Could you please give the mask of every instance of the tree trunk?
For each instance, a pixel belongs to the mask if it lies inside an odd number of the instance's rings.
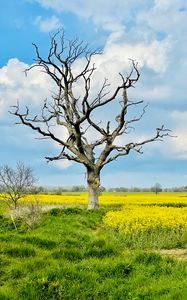
[[[88,168],[87,172],[87,176],[88,190],[88,209],[95,209],[99,208],[98,198],[99,196],[100,178],[99,172],[94,170],[89,170]]]
[[[18,208],[17,207],[17,200],[13,200],[14,202],[14,209]]]

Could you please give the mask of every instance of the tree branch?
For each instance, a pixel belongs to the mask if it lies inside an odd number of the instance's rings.
[[[142,104],[144,101],[129,101],[127,93],[129,88],[134,88],[139,79],[140,75],[137,62],[131,60],[131,69],[126,77],[121,72],[119,75],[121,80],[119,85],[115,87],[113,91],[109,90],[110,85],[107,78],[104,79],[95,96],[91,99],[91,81],[96,68],[93,60],[94,56],[102,54],[100,50],[95,50],[89,49],[88,45],[76,38],[71,40],[66,40],[64,34],[64,30],[58,30],[51,38],[49,51],[47,57],[43,58],[40,53],[39,47],[33,43],[36,54],[35,64],[26,70],[26,73],[33,68],[38,67],[49,76],[55,84],[55,89],[52,93],[52,100],[45,100],[41,109],[40,114],[30,118],[30,110],[26,107],[25,113],[21,113],[19,107],[19,103],[15,106],[12,114],[19,118],[21,124],[26,125],[39,134],[43,139],[47,138],[57,143],[62,147],[59,155],[45,158],[49,161],[64,159],[71,160],[85,165],[89,171],[99,172],[103,166],[107,164],[121,156],[127,155],[132,149],[139,153],[142,153],[142,145],[159,140],[163,140],[166,136],[170,136],[170,130],[166,129],[162,126],[156,129],[156,134],[152,138],[139,142],[134,142],[121,146],[114,145],[116,138],[124,134],[127,134],[131,124],[140,121],[145,114],[147,105],[143,106],[143,111],[137,116],[128,120],[128,115],[129,109]],[[114,120],[107,120],[104,117],[104,126],[97,119],[97,110],[112,103],[115,105],[120,105],[119,112],[114,118]],[[54,126],[67,132],[67,137],[58,135],[52,130]],[[96,140],[92,135],[92,140],[90,143],[88,135],[91,128],[99,134]],[[80,60],[84,63],[78,74],[74,71],[78,69],[75,63]],[[83,85],[81,96],[76,94],[76,88],[79,83]],[[97,159],[95,156],[95,151],[97,154]]]

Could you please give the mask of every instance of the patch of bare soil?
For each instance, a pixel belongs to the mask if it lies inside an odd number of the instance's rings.
[[[176,259],[183,260],[187,261],[187,249],[180,249],[174,248],[176,249],[164,249],[159,251],[160,254],[162,255],[166,255]]]
[[[93,236],[97,235],[100,230],[102,226],[103,225],[99,224],[92,230],[92,234]]]

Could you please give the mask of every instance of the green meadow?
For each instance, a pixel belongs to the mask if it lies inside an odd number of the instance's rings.
[[[119,233],[104,226],[102,219],[109,209],[103,208],[93,211],[77,208],[69,208],[65,209],[53,208],[43,214],[39,224],[30,231],[22,221],[17,220],[16,229],[11,219],[6,217],[1,211],[0,222],[0,300],[42,300],[47,299],[62,300],[67,299],[71,300],[78,299],[82,300],[107,299],[113,300],[124,299],[136,300],[141,299],[162,300],[177,299],[187,299],[187,265],[185,260],[165,255],[155,250],[154,246],[131,248]]]

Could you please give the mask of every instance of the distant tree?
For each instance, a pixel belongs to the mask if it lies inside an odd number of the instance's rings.
[[[184,190],[184,188],[182,187],[173,187],[172,190],[174,192],[183,192]]]
[[[60,195],[65,191],[62,187],[58,187],[54,189],[50,192],[55,195]]]
[[[65,39],[63,31],[59,31],[51,37],[51,42],[49,51],[47,57],[42,57],[38,46],[34,44],[36,55],[35,62],[26,72],[35,67],[38,67],[51,78],[56,87],[52,93],[51,100],[45,100],[38,115],[31,115],[29,108],[27,106],[25,112],[20,111],[19,102],[12,113],[19,118],[21,124],[26,125],[39,134],[44,138],[56,143],[61,146],[60,154],[45,158],[49,161],[60,160],[65,159],[79,163],[85,166],[87,175],[88,193],[88,208],[93,209],[99,206],[98,201],[100,182],[100,174],[103,167],[120,157],[128,155],[133,150],[142,154],[142,146],[155,141],[160,140],[169,135],[169,130],[164,128],[164,126],[157,128],[155,133],[152,137],[138,141],[132,141],[125,144],[118,144],[117,137],[128,134],[134,123],[140,121],[145,112],[146,104],[137,117],[127,117],[129,109],[143,104],[143,101],[132,101],[128,99],[127,93],[130,88],[134,88],[139,79],[140,75],[137,63],[132,60],[132,68],[128,75],[119,74],[121,79],[121,83],[115,87],[113,91],[108,90],[110,85],[105,77],[94,97],[91,90],[93,75],[96,69],[93,58],[102,52],[96,50],[92,50],[81,41],[77,39],[69,40]],[[119,110],[114,116],[113,121],[111,118],[106,121],[98,122],[98,111],[102,111],[102,108],[107,108],[112,102]],[[79,72],[74,67],[80,58],[85,64]],[[77,96],[77,87],[79,83],[82,88],[81,93]],[[68,134],[63,136],[61,132],[65,132]],[[61,128],[61,130],[54,131],[57,128]],[[60,132],[59,136],[56,132]],[[88,134],[92,139],[88,138]]]
[[[107,189],[103,186],[100,186],[99,189],[99,195],[101,196],[103,192],[107,191],[105,190]]]
[[[85,190],[86,190],[84,186],[73,186],[71,189],[71,191],[76,192],[85,192]]]
[[[105,190],[107,189],[103,186],[100,186],[99,191],[100,189],[100,193],[107,191]]]
[[[18,201],[22,198],[26,196],[26,195],[33,186],[36,181],[36,179],[31,168],[26,166],[21,162],[18,162],[15,169],[12,168],[7,165],[0,167],[0,184],[1,190],[0,199],[10,205],[12,203],[14,204],[14,208],[18,207],[17,206]]]
[[[133,192],[141,192],[141,188],[137,187],[132,187],[131,190]]]
[[[128,192],[129,189],[125,187],[117,187],[112,189],[111,190],[111,191],[120,192]]]
[[[161,192],[162,192],[162,187],[160,183],[156,183],[152,188],[151,190],[154,192],[156,193],[154,194],[157,194]]]
[[[44,194],[45,192],[45,191],[44,187],[40,186],[34,186],[30,188],[30,193],[33,194]]]

